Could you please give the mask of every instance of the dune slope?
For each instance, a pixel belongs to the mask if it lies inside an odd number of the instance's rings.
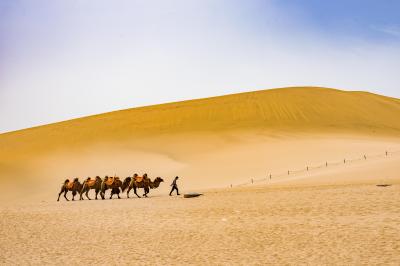
[[[348,92],[332,89],[303,87],[305,88],[289,88],[259,91],[202,99],[157,105],[112,112],[43,126],[8,133],[0,135],[0,158],[4,157],[6,153],[12,154],[33,149],[37,152],[43,149],[61,146],[79,145],[101,141],[118,141],[135,137],[187,132],[216,131],[244,129],[259,129],[289,133],[294,132],[354,132],[368,134],[390,134],[398,136],[400,132],[400,100],[364,92]]]

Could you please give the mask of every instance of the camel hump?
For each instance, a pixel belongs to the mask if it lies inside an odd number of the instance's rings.
[[[70,182],[69,179],[66,179],[64,182],[65,185]]]

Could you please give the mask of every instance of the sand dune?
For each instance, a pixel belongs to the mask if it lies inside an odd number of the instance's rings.
[[[400,260],[398,208],[400,180],[398,169],[400,157],[390,152],[400,151],[400,100],[363,92],[350,92],[321,88],[287,88],[231,95],[123,110],[4,134],[0,134],[0,183],[3,189],[0,204],[1,221],[0,228],[0,264],[46,263],[51,264],[64,262],[109,264],[137,262],[143,264],[288,264],[398,264]],[[135,173],[149,173],[150,177],[161,176],[167,181],[158,189],[151,191],[149,199],[127,199],[107,201],[55,202],[61,184],[65,178],[118,174],[122,178]],[[321,164],[383,153],[389,151],[390,156],[375,158],[279,177],[275,174]],[[175,175],[181,176],[180,185],[182,191],[202,191],[206,196],[192,200],[167,196],[170,182]],[[252,179],[265,179],[271,172],[275,177],[252,185],[236,186]],[[88,246],[100,252],[101,256],[87,254]],[[380,183],[388,183],[393,185],[386,188],[375,187]],[[133,247],[125,255],[120,253],[128,247]]]
[[[8,133],[0,135],[0,181],[8,182],[10,175],[24,183],[28,180],[47,180],[51,183],[77,176],[83,178],[88,176],[114,174],[125,176],[147,172],[153,176],[159,175],[171,178],[175,175],[187,176],[185,188],[205,188],[226,186],[244,179],[263,177],[269,172],[284,171],[327,160],[339,160],[343,157],[352,157],[367,153],[383,152],[387,150],[397,150],[400,133],[400,100],[363,92],[346,92],[338,90],[321,88],[286,88],[245,93],[124,110]]]
[[[168,135],[186,132],[209,132],[246,129],[255,130],[264,130],[273,134],[284,134],[304,132],[329,132],[361,133],[371,135],[393,135],[398,136],[400,132],[400,123],[398,117],[400,110],[400,100],[363,92],[346,92],[332,89],[318,88],[288,88],[282,89],[259,91],[195,100],[137,108],[113,112],[4,134],[0,134],[1,158],[17,156],[22,154],[44,152],[53,149],[67,146],[71,148],[98,142],[118,142],[157,135]]]
[[[337,139],[341,136],[366,137],[392,139],[400,136],[400,100],[363,92],[346,92],[332,89],[318,88],[287,88],[282,89],[259,91],[130,109],[67,121],[59,123],[7,133],[0,135],[0,180],[9,174],[26,177],[31,168],[52,157],[51,166],[62,167],[63,163],[56,162],[56,158],[79,161],[83,156],[93,164],[91,175],[96,170],[102,174],[107,170],[112,173],[129,174],[127,166],[133,171],[149,171],[158,172],[157,165],[163,165],[159,170],[168,169],[179,173],[179,169],[195,166],[193,161],[188,163],[185,159],[206,154],[216,155],[216,151],[224,151],[233,147],[253,145],[264,145],[266,150],[278,140],[295,139],[301,137],[305,139],[329,135],[327,139]],[[53,173],[60,177],[64,174],[78,176],[90,174],[79,165],[76,172]],[[109,166],[105,168],[102,160],[107,160]],[[368,150],[354,150],[358,152],[367,152]],[[346,156],[348,151],[344,152],[339,156]],[[133,165],[128,166],[129,159]],[[143,159],[152,156],[151,160]],[[232,148],[238,150],[241,155],[240,148]],[[150,161],[159,163],[148,164]],[[284,146],[280,145],[279,150]]]

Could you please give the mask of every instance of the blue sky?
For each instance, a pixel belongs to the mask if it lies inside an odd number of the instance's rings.
[[[399,37],[400,31],[400,19],[399,15],[400,7],[400,1],[394,0],[352,0],[348,1],[344,0],[327,1],[313,0],[281,0],[275,2],[283,8],[289,7],[303,13],[303,19],[308,20],[310,24],[320,31],[328,31],[332,34],[338,34],[355,35],[353,37],[386,41],[393,40]]]
[[[400,98],[400,15],[400,1],[342,0],[335,1],[255,0],[159,0],[108,1],[102,0],[36,0],[0,0],[0,133],[82,116],[138,106],[239,92],[279,87],[308,85],[332,87],[350,90],[364,90]]]

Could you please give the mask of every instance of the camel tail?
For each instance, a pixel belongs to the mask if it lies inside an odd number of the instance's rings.
[[[130,183],[131,179],[130,177],[127,177],[123,182],[121,188],[123,193],[126,189],[127,189]]]

